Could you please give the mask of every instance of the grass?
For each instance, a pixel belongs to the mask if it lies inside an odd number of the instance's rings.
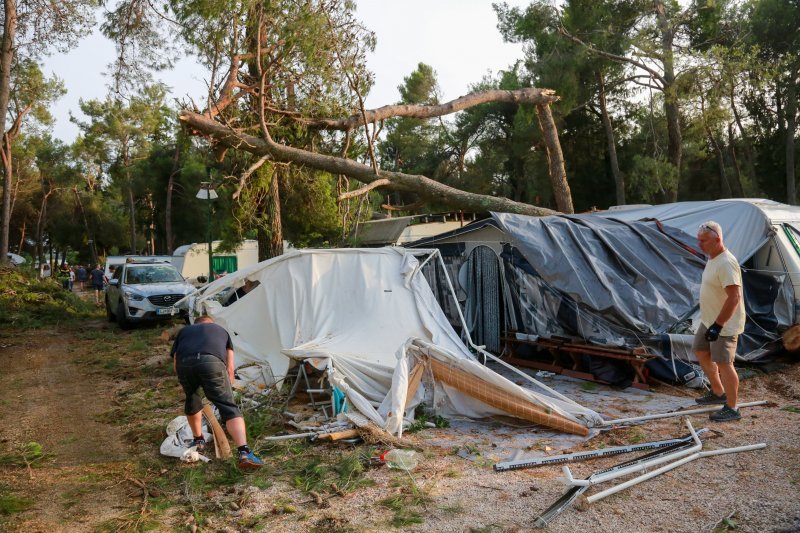
[[[33,501],[30,499],[18,496],[12,493],[8,487],[0,487],[0,516],[6,516],[25,511],[29,509],[33,506]]]
[[[450,423],[448,419],[430,412],[426,409],[424,405],[419,405],[415,411],[415,421],[404,431],[407,433],[413,433],[418,432],[426,428],[426,423],[430,422],[434,424],[436,428],[445,428],[450,427]]]
[[[800,407],[794,406],[786,406],[781,408],[782,410],[793,413],[800,414]]]
[[[392,484],[399,488],[399,493],[384,499],[379,502],[380,505],[394,512],[390,522],[393,527],[399,528],[424,523],[423,513],[429,504],[433,501],[429,493],[418,486],[415,480],[409,473],[394,479]]]

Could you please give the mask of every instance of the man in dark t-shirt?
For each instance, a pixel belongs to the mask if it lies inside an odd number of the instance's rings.
[[[104,273],[99,264],[90,272],[91,285],[95,292],[95,298],[96,304],[100,305],[100,293],[103,289],[104,285]]]
[[[186,395],[185,406],[185,413],[194,438],[192,445],[202,450],[205,442],[202,432],[202,400],[198,393],[201,387],[209,401],[217,407],[229,433],[233,439],[238,449],[240,469],[258,469],[264,464],[247,446],[245,422],[233,396],[231,384],[234,378],[234,355],[233,346],[228,332],[216,323],[208,316],[200,316],[194,324],[184,328],[178,333],[170,353],[174,360],[174,368]]]

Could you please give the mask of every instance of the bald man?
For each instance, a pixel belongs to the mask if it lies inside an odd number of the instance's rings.
[[[744,331],[745,319],[741,272],[737,259],[724,247],[722,227],[717,223],[710,220],[699,227],[697,237],[700,248],[709,257],[703,273],[700,291],[700,304],[701,324],[694,337],[693,348],[699,362],[709,381],[711,390],[705,395],[695,400],[702,405],[722,404],[722,409],[709,415],[711,420],[720,422],[740,420],[741,416],[737,408],[739,378],[733,364],[739,335]]]

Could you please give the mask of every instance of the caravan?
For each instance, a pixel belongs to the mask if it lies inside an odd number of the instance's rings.
[[[205,283],[208,278],[209,269],[208,248],[208,243],[191,243],[179,247],[173,252],[172,262],[181,273],[184,278],[194,283]],[[222,241],[214,241],[212,258],[214,272],[217,276],[231,273],[258,263],[258,242],[254,240],[245,240],[233,251],[218,251]]]

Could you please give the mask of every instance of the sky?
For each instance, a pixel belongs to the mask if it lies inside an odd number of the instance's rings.
[[[437,73],[443,102],[467,94],[469,85],[479,82],[484,75],[506,69],[522,56],[522,44],[504,43],[497,29],[497,19],[489,0],[357,0],[357,17],[378,36],[376,50],[367,57],[368,68],[375,73],[375,84],[366,101],[368,109],[394,103],[399,99],[398,87],[420,62],[431,65]],[[68,54],[48,57],[43,69],[46,74],[54,74],[64,81],[68,93],[51,108],[56,119],[52,135],[66,142],[72,142],[78,133],[78,128],[68,120],[71,113],[81,118],[79,99],[103,99],[107,93],[107,80],[102,73],[114,57],[114,45],[96,31]],[[202,103],[206,88],[203,70],[188,59],[179,62],[174,70],[161,73],[157,76],[170,87],[173,96],[185,100],[188,95]],[[525,6],[530,0],[505,0],[510,6]]]

